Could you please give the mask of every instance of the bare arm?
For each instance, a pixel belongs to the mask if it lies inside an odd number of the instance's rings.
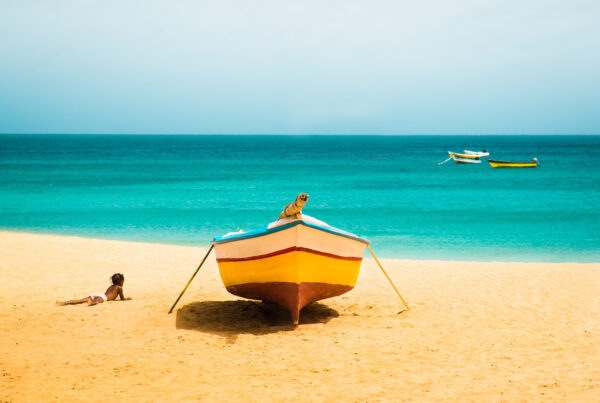
[[[131,300],[131,298],[129,297],[125,298],[124,296],[122,287],[120,287],[118,291],[120,299],[123,300]]]

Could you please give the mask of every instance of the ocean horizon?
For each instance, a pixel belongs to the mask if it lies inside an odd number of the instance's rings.
[[[252,135],[24,135],[0,134],[0,230],[20,231],[206,247],[212,238],[231,231],[259,229],[276,220],[283,207],[303,191],[311,196],[304,213],[371,240],[376,255],[390,258],[483,261],[600,262],[600,169],[595,162],[600,156],[600,135]],[[492,169],[485,160],[476,165],[437,164],[448,157],[447,151],[488,150],[492,159],[513,160],[539,159],[540,167],[532,169]]]

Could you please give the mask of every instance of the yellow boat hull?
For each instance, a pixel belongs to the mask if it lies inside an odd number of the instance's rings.
[[[479,159],[480,157],[476,155],[467,154],[451,152],[449,150],[448,154],[449,152],[450,157],[454,157],[466,159]]]
[[[488,161],[492,168],[532,168],[537,167],[538,164],[537,161],[521,162],[501,161],[488,159],[487,161]]]
[[[230,238],[215,239],[214,243],[219,270],[224,286],[230,293],[244,298],[270,301],[278,304],[289,310],[294,323],[298,323],[300,310],[306,305],[315,301],[340,295],[350,290],[355,286],[359,273],[364,251],[369,242],[364,239],[348,233],[334,231],[327,228],[296,221],[291,223],[256,233],[241,234]]]

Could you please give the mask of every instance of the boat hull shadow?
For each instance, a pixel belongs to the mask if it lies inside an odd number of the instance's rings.
[[[275,303],[285,308],[290,312],[293,323],[297,324],[299,321],[300,310],[310,303],[329,298],[341,295],[351,290],[354,287],[346,285],[321,283],[301,283],[299,284],[287,282],[269,282],[265,283],[249,283],[226,287],[227,291],[234,295],[249,299],[266,301]]]

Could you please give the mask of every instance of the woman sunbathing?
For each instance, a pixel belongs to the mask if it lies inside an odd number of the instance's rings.
[[[130,297],[125,298],[123,294],[123,288],[124,278],[123,274],[117,273],[111,277],[112,285],[107,289],[105,293],[94,293],[87,297],[79,299],[64,301],[55,301],[57,306],[71,305],[85,303],[89,306],[108,301],[116,300],[117,296],[119,296],[121,300],[131,300]]]

